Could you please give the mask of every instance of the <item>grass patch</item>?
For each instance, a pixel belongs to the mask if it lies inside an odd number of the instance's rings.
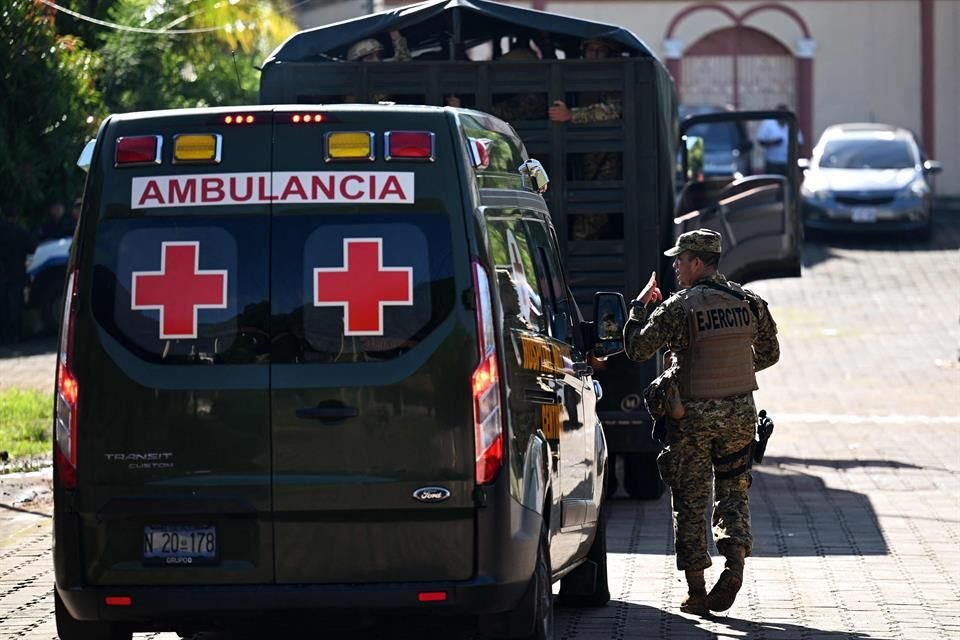
[[[52,400],[49,394],[31,390],[12,389],[0,392],[0,451],[6,451],[11,462],[21,458],[49,454],[51,450],[52,408]]]

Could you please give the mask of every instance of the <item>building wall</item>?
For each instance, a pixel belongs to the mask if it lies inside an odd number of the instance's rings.
[[[368,0],[335,0],[331,2],[318,2],[308,3],[298,10],[297,23],[302,29],[308,29],[366,15],[371,12],[371,7],[375,11],[379,9]]]
[[[933,157],[944,164],[944,171],[937,179],[937,192],[943,194],[960,195],[960,3],[955,0],[938,0],[935,6],[936,16],[934,24],[936,46],[934,52],[936,62],[934,75],[935,117],[935,144]]]

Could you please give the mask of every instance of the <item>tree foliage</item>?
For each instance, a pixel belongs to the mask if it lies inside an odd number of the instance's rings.
[[[225,0],[123,0],[115,5],[110,19],[125,25],[159,29],[212,29],[208,32],[186,35],[155,35],[117,31],[106,35],[101,51],[104,61],[102,88],[106,102],[112,111],[256,103],[259,75],[254,65],[260,64],[275,44],[296,31],[295,25],[277,12],[269,1],[241,2]]]
[[[0,59],[4,95],[0,102],[0,203],[28,215],[37,215],[45,201],[62,200],[79,193],[84,175],[76,169],[75,162],[86,139],[93,135],[105,112],[96,81],[101,70],[100,58],[77,37],[56,34],[51,14],[30,0],[13,0],[0,11]]]
[[[259,78],[257,67],[275,46],[298,29],[277,7],[285,0],[61,0],[57,3],[83,14],[119,25],[112,27],[81,20],[34,0],[2,0],[0,11],[0,67],[4,86],[0,94],[0,203],[35,217],[42,215],[44,202],[69,199],[79,194],[85,175],[74,166],[80,151],[107,114],[138,110],[256,103]],[[143,34],[130,28],[164,32]]]

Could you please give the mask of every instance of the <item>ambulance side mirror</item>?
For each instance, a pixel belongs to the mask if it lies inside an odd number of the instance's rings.
[[[546,192],[549,183],[549,179],[545,170],[540,162],[535,159],[529,159],[518,167],[522,180],[523,188],[530,191],[541,194]]]
[[[96,140],[91,138],[85,145],[77,161],[77,166],[86,172],[88,172],[92,162],[92,158]]]
[[[596,339],[593,346],[593,354],[598,360],[603,360],[624,350],[624,328],[627,317],[626,305],[622,294],[615,292],[596,292],[594,300],[594,325],[596,333]]]

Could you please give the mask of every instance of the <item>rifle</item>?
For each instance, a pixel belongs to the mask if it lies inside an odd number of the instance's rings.
[[[766,447],[774,429],[774,423],[770,417],[768,417],[766,410],[760,410],[758,414],[758,420],[756,437],[754,441],[753,452],[753,459],[755,463],[760,464],[764,456]]]

